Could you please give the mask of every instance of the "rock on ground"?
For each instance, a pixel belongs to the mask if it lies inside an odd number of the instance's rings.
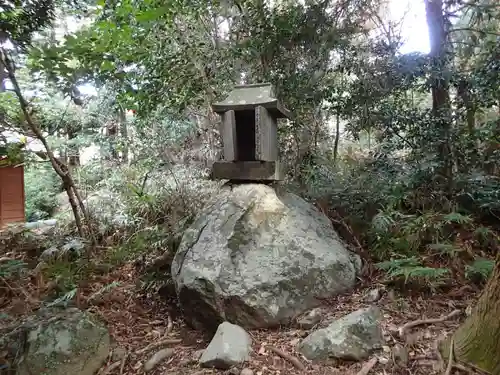
[[[225,370],[249,360],[250,356],[252,340],[249,334],[242,328],[236,325],[224,321],[218,328],[214,336],[209,345],[203,353],[199,362],[202,367],[212,367]]]
[[[297,320],[297,324],[300,328],[305,329],[311,329],[322,320],[322,312],[320,308],[314,308],[313,310],[309,311],[306,315],[301,318]]]
[[[367,292],[364,297],[364,302],[370,303],[374,303],[378,301],[382,298],[383,290],[380,288],[374,288],[376,289],[372,289]]]
[[[317,300],[334,296],[351,289],[355,283],[356,275],[360,268],[360,258],[347,250],[326,216],[304,200],[293,194],[262,184],[243,184],[234,186],[224,186],[213,200],[207,205],[184,235],[173,261],[171,272],[182,309],[187,320],[193,327],[214,332],[221,321],[229,321],[247,328],[269,327],[289,323],[292,318],[317,305]]]
[[[83,253],[85,248],[85,244],[79,239],[69,238],[61,247],[53,246],[43,251],[39,258],[42,261],[49,262],[54,260],[63,259],[73,260],[79,258]]]
[[[346,360],[360,361],[369,356],[372,351],[381,347],[384,342],[383,334],[380,325],[379,321],[381,317],[381,313],[379,309],[375,307],[358,310],[335,321],[325,328],[314,331],[301,342],[298,346],[298,351],[310,360],[322,360],[331,357]]]
[[[105,326],[91,315],[75,308],[71,308],[63,311],[59,311],[46,318],[40,320],[35,324],[31,325],[26,336],[26,350],[18,366],[16,375],[30,375],[34,374],[55,375],[66,375],[70,374],[87,375],[92,375],[100,368],[107,358],[110,348],[110,336]]]

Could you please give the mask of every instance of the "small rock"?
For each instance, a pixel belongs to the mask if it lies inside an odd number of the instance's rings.
[[[241,370],[240,375],[254,375],[254,373],[252,369],[248,368],[245,368]]]
[[[391,301],[395,301],[396,299],[396,295],[395,291],[391,289],[391,291],[390,289],[388,293],[388,297]]]
[[[57,247],[53,246],[43,251],[39,258],[42,262],[43,261],[47,262],[58,258],[60,251]]]
[[[148,372],[152,370],[163,361],[168,358],[172,356],[174,354],[174,350],[170,348],[166,348],[159,351],[152,356],[144,365],[144,369],[147,373]]]
[[[64,244],[61,248],[61,249],[64,253],[69,252],[73,252],[77,254],[82,254],[80,253],[84,250],[85,246],[81,240],[77,239],[71,239],[71,240]]]
[[[227,374],[229,375],[240,375],[240,371],[235,367],[234,367],[227,371]]]
[[[376,302],[380,300],[382,296],[382,290],[379,288],[374,288],[376,289],[371,289],[364,297],[364,301],[367,303],[372,303]]]
[[[311,329],[317,324],[321,321],[321,310],[320,308],[316,308],[312,310],[307,314],[307,315],[297,321],[298,326],[303,329]]]
[[[401,366],[406,367],[409,361],[409,355],[408,350],[404,347],[398,344],[396,344],[393,349],[393,355],[394,361],[397,365]]]
[[[113,361],[118,361],[124,358],[127,354],[127,350],[121,347],[117,347],[113,349],[112,357]]]
[[[387,364],[388,362],[389,364],[389,359],[386,357],[381,356],[381,357],[378,358],[378,362],[383,365]]]
[[[203,354],[205,350],[206,349],[202,349],[195,351],[193,354],[193,360],[198,361],[199,361]]]
[[[228,322],[222,322],[219,326],[212,340],[204,352],[199,362],[202,367],[212,367],[225,370],[249,360],[250,356],[252,340],[249,334],[242,328]]]
[[[317,360],[326,359],[332,357],[344,360],[349,360],[360,361],[368,357],[373,350],[379,348],[383,345],[384,341],[382,330],[379,323],[381,317],[381,313],[379,309],[375,307],[358,310],[335,321],[325,328],[314,331],[301,342],[298,346],[298,351],[310,360]]]

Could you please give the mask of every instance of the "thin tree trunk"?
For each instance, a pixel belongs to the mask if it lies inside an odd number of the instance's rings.
[[[339,143],[340,137],[340,112],[341,111],[337,110],[336,116],[336,120],[335,139],[334,144],[333,157],[334,165],[337,166],[338,152]]]
[[[59,160],[55,156],[40,128],[35,123],[32,118],[26,101],[22,93],[16,77],[13,70],[13,63],[9,58],[6,52],[3,48],[0,48],[0,63],[6,70],[10,79],[29,128],[43,145],[50,162],[55,172],[58,174],[62,181],[65,189],[75,217],[75,222],[80,236],[83,238],[85,234],[77,204],[79,205],[83,215],[87,219],[89,216],[87,211],[79,195],[75,184],[69,172]],[[95,237],[91,236],[93,242]]]
[[[5,69],[3,64],[0,64],[0,93],[6,91],[6,89],[5,82],[8,77],[8,73],[6,67]],[[0,29],[0,46],[3,46],[7,39],[7,35],[2,31]]]
[[[5,92],[6,90],[5,81],[7,78],[7,73],[2,65],[1,67],[0,65],[0,93]],[[1,39],[0,42],[1,44]]]
[[[499,317],[500,313],[500,256],[497,257],[496,265],[493,274],[483,292],[475,308],[472,313],[453,335],[454,355],[455,359],[461,362],[475,366],[493,375],[500,375],[500,321]],[[441,347],[443,354],[449,352],[450,341]]]
[[[437,132],[436,143],[437,141],[437,155],[442,164],[440,174],[443,178],[449,193],[452,186],[452,180],[453,176],[452,167],[453,163],[452,158],[450,142],[451,122],[451,106],[449,94],[449,82],[442,76],[447,65],[446,44],[446,22],[443,10],[443,0],[425,0],[426,16],[429,32],[431,50],[430,55],[433,62],[433,67],[435,71],[432,83],[432,110],[435,120]]]
[[[468,152],[470,152],[470,160],[465,160],[464,164],[469,165],[473,167],[476,166],[478,159],[478,147],[476,139],[476,124],[475,126],[476,109],[473,103],[469,86],[467,81],[464,80],[458,83],[457,94],[459,97],[466,112],[466,120],[467,142]]]
[[[71,145],[67,148],[66,157],[68,157],[63,160],[67,160],[67,164],[69,167],[71,172],[74,168],[80,166],[80,156],[78,146],[74,145]],[[70,142],[76,138],[76,134],[70,129],[67,129],[66,132],[68,141]]]
[[[124,163],[128,163],[128,130],[126,118],[126,113],[124,108],[123,108],[120,104],[119,109],[120,135],[122,144],[122,160]]]

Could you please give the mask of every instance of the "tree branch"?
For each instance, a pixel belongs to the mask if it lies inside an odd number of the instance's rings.
[[[489,35],[500,36],[500,33],[498,33],[490,31],[482,30],[466,27],[462,28],[460,28],[452,29],[448,30],[448,34],[455,32],[466,31],[478,33],[486,35]]]

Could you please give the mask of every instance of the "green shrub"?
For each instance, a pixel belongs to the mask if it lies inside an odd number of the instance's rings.
[[[60,179],[50,165],[46,164],[28,166],[25,171],[25,196],[26,202],[25,207],[27,220],[30,221],[45,219],[51,216],[57,206],[57,195],[62,191]]]

